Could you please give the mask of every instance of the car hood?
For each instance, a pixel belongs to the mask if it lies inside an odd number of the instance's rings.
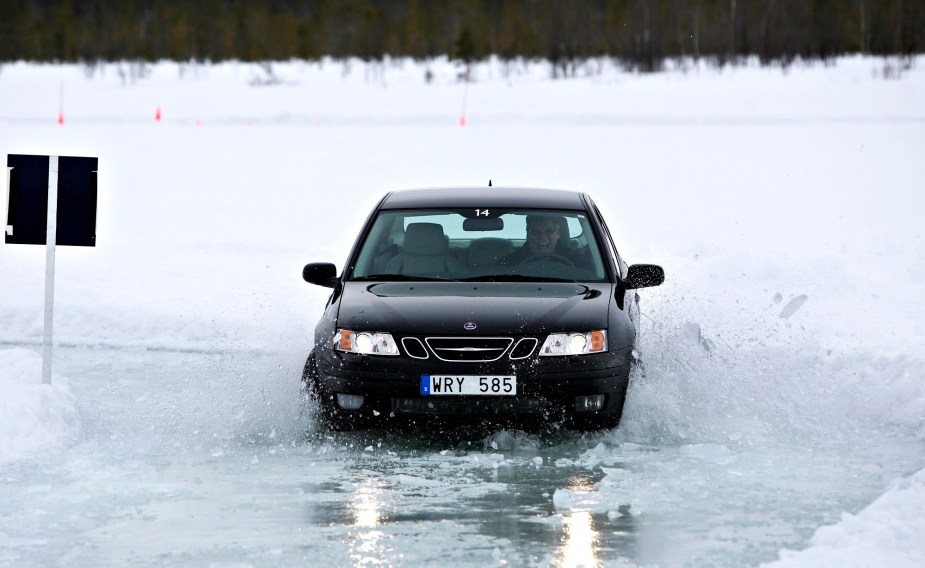
[[[337,327],[357,330],[384,331],[401,334],[530,334],[607,328],[609,302],[613,295],[612,283],[579,284],[575,283],[509,283],[415,282],[390,283],[346,282],[341,296]],[[464,325],[472,323],[477,327],[467,330]]]

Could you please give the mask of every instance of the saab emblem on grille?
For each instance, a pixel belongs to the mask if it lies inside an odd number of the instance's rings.
[[[467,321],[463,326],[465,330],[475,330],[477,327],[476,323],[471,321]]]

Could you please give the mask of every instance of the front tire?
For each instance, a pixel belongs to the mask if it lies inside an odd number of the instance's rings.
[[[318,424],[322,430],[331,431],[349,431],[357,429],[359,425],[359,417],[339,408],[332,394],[324,394],[320,386],[320,376],[314,354],[310,354],[303,369],[302,380],[300,391],[305,403],[313,403],[317,409],[315,415]]]

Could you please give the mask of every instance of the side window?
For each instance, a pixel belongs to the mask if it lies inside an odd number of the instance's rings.
[[[622,260],[613,241],[612,236],[604,219],[596,205],[593,205],[595,214],[603,229],[606,236],[606,246],[610,254],[614,260],[621,279],[626,277],[627,269],[625,264]]]

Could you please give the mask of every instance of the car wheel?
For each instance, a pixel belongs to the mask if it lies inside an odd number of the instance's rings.
[[[323,430],[334,431],[348,431],[356,429],[360,425],[358,416],[352,415],[337,407],[333,395],[323,395],[319,385],[319,375],[313,353],[307,359],[303,371],[300,391],[305,404],[314,404],[316,408],[315,416],[318,424]]]

